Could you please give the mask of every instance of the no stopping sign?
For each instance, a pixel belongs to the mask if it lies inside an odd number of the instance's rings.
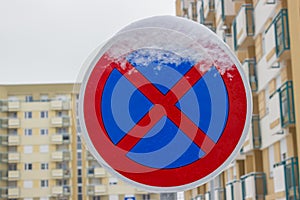
[[[245,138],[248,128],[251,115],[251,98],[250,87],[241,71],[240,64],[224,43],[208,29],[200,25],[187,20],[168,16],[162,16],[142,20],[127,26],[107,42],[97,53],[86,71],[80,90],[80,105],[78,111],[81,125],[83,129],[83,136],[89,149],[98,161],[111,172],[121,178],[137,186],[153,191],[176,191],[188,189],[206,182],[222,171],[237,154]]]

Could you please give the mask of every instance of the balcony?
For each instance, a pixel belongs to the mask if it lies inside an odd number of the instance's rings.
[[[70,103],[70,101],[62,100],[53,100],[50,102],[50,106],[51,110],[69,110],[71,108]]]
[[[97,178],[105,177],[106,175],[105,169],[101,167],[90,167],[92,168],[88,168],[88,177]]]
[[[7,112],[8,110],[8,102],[5,100],[0,100],[0,112]]]
[[[281,123],[282,127],[286,127],[295,123],[295,119],[294,102],[293,86],[292,81],[288,81],[282,85],[279,89],[280,107],[280,111]]]
[[[203,10],[204,21],[207,22],[212,22],[214,21],[215,7],[215,0],[202,0]]]
[[[0,173],[0,180],[7,180],[8,178],[8,171],[4,170],[1,170]]]
[[[293,126],[295,123],[295,117],[294,104],[293,83],[292,81],[287,81],[270,96],[270,111],[274,112],[274,116],[276,114],[278,118],[280,114],[280,119],[281,127],[286,128],[284,127]],[[280,107],[280,111],[278,111],[278,99],[279,101]],[[275,116],[273,117],[275,120]]]
[[[62,186],[56,186],[52,187],[52,194],[55,196],[69,196],[71,193],[71,187],[66,185]]]
[[[70,134],[66,133],[62,133],[64,134],[56,134],[51,136],[51,143],[54,144],[69,144],[70,142]]]
[[[70,126],[70,117],[66,116],[61,116],[63,117],[55,117],[51,118],[51,123],[52,127],[66,127]]]
[[[223,39],[225,43],[229,46],[232,51],[234,50],[233,43],[232,34],[228,33],[224,34],[224,35]]]
[[[242,199],[244,200],[249,199],[264,200],[267,192],[266,181],[265,173],[261,172],[253,172],[249,174],[247,174],[241,177],[242,193]]]
[[[7,163],[8,161],[8,154],[6,153],[0,153],[0,159],[1,163]]]
[[[256,72],[256,64],[255,59],[247,59],[243,62],[242,67],[243,69],[250,84],[250,85],[252,92],[256,92],[258,89],[257,77]]]
[[[205,200],[205,197],[201,194],[199,195],[195,196],[197,197],[192,198],[192,200]]]
[[[254,115],[253,114],[252,119],[248,134],[249,137],[248,138],[245,142],[244,144],[243,151],[242,153],[246,153],[253,150],[262,148],[261,147],[262,141],[260,127],[260,120],[258,115]]]
[[[88,195],[92,196],[99,195],[104,195],[102,194],[106,192],[106,187],[105,185],[97,184],[95,185],[88,185],[87,187],[87,191]]]
[[[87,152],[87,160],[95,160],[94,156],[89,152]]]
[[[18,163],[20,160],[20,154],[16,152],[8,152],[8,162],[11,163]]]
[[[55,151],[57,152],[53,152],[51,155],[52,160],[55,161],[60,162],[64,161],[68,161],[71,160],[71,153],[68,151]]]
[[[8,136],[6,135],[0,135],[0,144],[1,146],[5,146],[8,145]]]
[[[15,146],[20,144],[20,137],[17,135],[9,135],[8,138],[8,146]]]
[[[255,33],[255,28],[253,11],[254,11],[252,4],[244,4],[233,21],[232,27],[233,31],[234,47],[235,51],[240,50],[245,50],[246,48],[254,43],[253,38],[253,37]]]
[[[19,128],[20,126],[20,120],[17,118],[1,118],[0,121],[0,128]]]
[[[275,32],[275,36],[276,50],[276,54],[279,59],[286,59],[289,57],[289,53],[288,50],[290,50],[290,40],[289,36],[288,19],[288,14],[287,9],[282,9],[273,21],[275,28],[274,26]]]
[[[8,180],[12,181],[13,180],[18,180],[20,177],[20,172],[17,170],[9,170],[8,173]]]
[[[0,195],[1,199],[15,199],[20,197],[20,196],[19,192],[20,194],[19,188],[15,187],[3,187],[1,188],[0,189]]]
[[[231,182],[226,184],[226,200],[235,200],[242,199],[242,197],[241,182],[239,180],[235,180]]]
[[[231,0],[216,0],[216,5],[215,3],[216,11],[216,22],[217,26],[221,24],[226,24],[224,25],[230,26],[230,24],[232,21],[235,14],[235,2],[234,2]]]
[[[216,188],[214,191],[215,200],[226,200],[226,193],[225,188]]]
[[[53,169],[51,172],[52,177],[55,179],[70,178],[71,176],[71,171],[68,169]]]
[[[284,192],[285,194],[285,198],[288,199],[295,200],[300,199],[299,178],[298,164],[298,160],[297,157],[292,157],[290,158],[285,160],[281,162],[274,165],[274,189],[275,193],[279,193]]]

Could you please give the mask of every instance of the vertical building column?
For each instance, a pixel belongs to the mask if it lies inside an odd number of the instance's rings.
[[[300,41],[300,36],[299,38],[300,28],[299,24],[300,18],[300,0],[287,0],[288,4],[288,21],[290,33],[290,40],[291,64],[293,81],[294,89],[294,102],[300,102],[300,67],[299,69],[300,61],[300,45],[299,47]],[[295,103],[295,115],[296,119],[295,123],[295,127],[300,127],[300,105],[299,103]],[[299,128],[296,128],[297,150],[297,154],[300,155],[300,137]]]

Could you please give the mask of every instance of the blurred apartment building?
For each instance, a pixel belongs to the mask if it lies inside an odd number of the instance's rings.
[[[150,193],[131,187],[107,173],[96,161],[91,154],[87,151],[78,134],[81,130],[76,130],[75,125],[77,120],[74,116],[74,110],[73,105],[77,104],[77,95],[72,92],[73,88],[73,84],[36,84],[32,85],[10,85],[0,86],[0,196],[0,200],[95,200],[160,200],[158,199],[170,200],[170,194],[162,194],[162,195]]]
[[[298,155],[300,155],[300,109],[299,105],[300,99],[300,25],[300,0],[176,0],[176,14],[203,24],[209,28],[225,41],[239,59],[246,74],[252,90],[253,100],[253,110],[252,123],[246,140],[237,158],[218,176],[212,181],[206,184],[185,192],[185,199],[190,200],[212,200],[300,200],[299,181],[299,166]]]

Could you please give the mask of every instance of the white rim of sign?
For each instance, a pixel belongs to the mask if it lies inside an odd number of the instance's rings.
[[[120,179],[130,183],[135,186],[151,192],[178,192],[194,188],[211,180],[222,172],[234,159],[238,154],[246,138],[250,125],[252,114],[252,97],[250,85],[243,71],[239,61],[227,44],[222,41],[218,36],[206,27],[202,25],[186,19],[172,16],[158,16],[140,20],[127,26],[109,40],[103,45],[101,45],[94,50],[83,65],[82,69],[77,80],[78,83],[81,83],[79,94],[79,105],[77,114],[79,118],[79,121],[82,132],[83,141],[91,153],[100,164],[112,174],[116,175]],[[216,44],[223,50],[235,65],[242,79],[245,88],[247,103],[247,110],[245,124],[241,137],[234,150],[226,160],[214,171],[203,178],[194,182],[180,186],[168,187],[159,187],[146,185],[132,180],[115,171],[98,153],[89,137],[85,123],[84,116],[84,102],[83,102],[86,86],[92,71],[98,61],[114,42],[114,38],[134,31],[135,30],[144,28],[157,28],[157,29],[173,31],[184,35],[193,40],[199,45],[203,47],[199,42],[197,37],[200,33]],[[188,26],[188,27],[178,29],[179,26],[183,23]]]

